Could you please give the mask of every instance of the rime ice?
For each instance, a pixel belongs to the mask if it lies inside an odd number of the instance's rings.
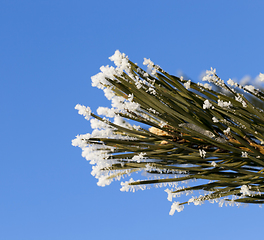
[[[86,120],[89,120],[91,116],[91,109],[88,107],[83,106],[83,105],[78,104],[75,106],[76,107],[74,108],[78,110],[78,114],[79,114],[84,116]]]
[[[180,205],[180,202],[174,202],[171,206],[171,211],[170,209],[169,215],[174,215],[175,211],[179,212],[183,211],[184,207],[183,205]]]
[[[191,84],[191,80],[189,80],[185,83],[184,84],[185,88],[188,89],[189,89]]]
[[[258,77],[260,81],[262,81],[263,83],[264,79],[264,74],[262,73],[260,73]]]
[[[208,101],[210,100],[205,100],[203,105],[203,109],[208,109],[212,107],[213,109],[213,105]]]

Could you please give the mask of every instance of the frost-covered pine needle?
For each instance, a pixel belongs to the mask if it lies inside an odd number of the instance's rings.
[[[107,99],[111,101],[111,108],[99,106],[96,114],[88,107],[77,104],[75,108],[91,123],[92,132],[76,136],[72,142],[72,146],[79,146],[82,150],[82,156],[92,163],[92,175],[98,179],[98,186],[107,186],[114,180],[121,181],[121,191],[130,191],[143,190],[153,187],[165,187],[168,195],[168,200],[172,202],[175,197],[184,201],[174,201],[171,206],[170,215],[183,210],[185,204],[200,205],[206,201],[213,203],[218,202],[219,206],[228,205],[238,205],[242,203],[264,204],[263,186],[264,166],[264,115],[262,107],[264,102],[264,93],[260,90],[251,85],[242,86],[231,79],[227,79],[227,85],[216,73],[215,69],[208,70],[202,80],[211,83],[196,83],[184,78],[171,75],[150,60],[145,58],[143,64],[147,66],[146,71],[133,63],[126,55],[117,51],[109,58],[117,66],[104,66],[100,67],[101,72],[92,77],[92,86],[103,90]],[[260,73],[258,77],[258,81],[264,81],[264,74]]]

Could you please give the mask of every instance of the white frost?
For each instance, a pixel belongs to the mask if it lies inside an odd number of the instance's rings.
[[[77,135],[75,139],[72,140],[72,145],[77,147],[77,146],[81,148],[82,149],[83,149],[87,146],[86,139],[89,139],[91,136],[91,134],[87,133],[88,134],[78,135]]]
[[[258,78],[258,80],[264,82],[264,74],[263,73],[259,73]]]
[[[248,158],[248,153],[246,152],[242,152],[242,157],[244,158]]]
[[[154,66],[154,64],[150,59],[144,58],[143,65],[146,65],[152,67]]]
[[[106,88],[103,90],[105,94],[105,97],[109,100],[111,100],[115,95],[114,90],[113,92],[110,88]]]
[[[223,80],[217,77],[216,73],[216,69],[213,69],[211,66],[211,70],[206,70],[206,74],[205,75],[202,79],[204,81],[212,82],[217,85],[223,87],[225,85]]]
[[[128,110],[133,112],[137,110],[137,108],[138,110],[140,106],[139,104],[135,102],[130,102],[128,99],[127,101],[124,97],[118,96],[116,96],[112,98],[112,104],[111,104],[113,108],[117,109],[119,111]]]
[[[245,195],[251,196],[252,194],[250,190],[248,190],[252,187],[246,185],[242,185],[241,187],[240,194],[241,192],[243,196],[247,196]]]
[[[212,86],[211,85],[207,83],[203,84],[201,83],[196,84],[199,86],[202,86],[207,89],[211,90],[212,88]]]
[[[210,104],[209,100],[205,100],[203,105],[203,109],[209,109],[211,106],[213,110],[213,107],[211,103]]]
[[[204,88],[211,90],[212,88],[212,86],[210,84],[206,83],[204,84]]]
[[[156,69],[154,68],[154,64],[150,59],[144,58],[144,60],[143,65],[147,65],[147,73],[152,74],[152,75],[156,74]]]
[[[135,182],[132,177],[130,180],[125,182],[121,182],[121,186],[122,186],[120,189],[120,191],[127,192],[135,192],[137,190],[144,190],[146,189],[146,185],[131,185],[129,184]]]
[[[211,82],[212,80],[215,81],[216,79],[215,77],[216,73],[216,69],[213,69],[212,66],[210,70],[206,70],[206,73],[204,77],[203,75],[202,81],[206,81]]]
[[[109,127],[110,126],[106,123],[97,119],[91,119],[90,121],[92,130],[93,129],[98,129],[96,128],[100,129],[104,129]]]
[[[255,90],[255,87],[252,85],[247,85],[244,87],[247,91],[252,92],[256,91]]]
[[[88,107],[83,106],[83,105],[78,104],[75,106],[75,110],[76,109],[78,110],[78,114],[82,115],[86,118],[85,119],[89,120],[91,116],[91,109]]]
[[[216,123],[220,121],[215,117],[212,117],[213,122]]]
[[[194,197],[194,196],[190,199],[188,201],[188,205],[190,203],[194,203],[194,205],[197,205],[195,206],[203,204],[204,202],[201,200],[203,196],[201,195],[197,198]]]
[[[212,160],[211,164],[214,168],[215,167],[218,165],[213,161]]]
[[[163,190],[168,193],[168,198],[167,196],[168,201],[172,202],[173,194],[172,196],[172,191],[168,189],[165,189],[167,190]]]
[[[108,58],[112,61],[113,61],[116,66],[117,66],[116,71],[120,74],[124,71],[126,71],[128,74],[130,71],[130,65],[128,61],[128,57],[123,53],[119,53],[121,52],[118,50],[116,50],[114,54],[110,57]]]
[[[229,127],[225,130],[223,130],[224,134],[229,134],[230,132],[230,128]]]
[[[232,79],[230,79],[226,82],[231,86],[237,86],[237,82],[236,84]]]
[[[92,82],[92,86],[95,87],[100,88],[98,89],[103,89],[107,86],[111,86],[111,84],[105,79],[106,77],[112,79],[113,79],[114,74],[117,74],[115,68],[111,66],[112,67],[106,66],[101,66],[100,68],[101,72],[91,77]]]
[[[192,80],[188,80],[188,81],[184,83],[184,85],[187,90],[190,89],[191,81]]]
[[[97,110],[97,114],[100,115],[101,115],[112,118],[115,116],[115,111],[112,107],[111,109],[106,107],[99,107]]]
[[[203,150],[199,149],[200,156],[203,158],[206,156],[206,151],[202,149]]]
[[[132,158],[133,161],[137,161],[138,163],[147,158],[143,156],[147,154],[145,153],[141,153],[138,155],[136,155],[132,157]]]
[[[232,106],[232,105],[231,101],[227,102],[226,102],[222,100],[218,99],[218,106],[223,107],[227,107],[228,108]]]
[[[241,103],[243,107],[247,107],[247,104],[239,94],[238,93],[236,97],[235,95],[235,100]]]
[[[179,212],[183,211],[184,207],[183,205],[180,205],[180,202],[174,202],[171,206],[171,211],[170,209],[169,215],[174,215],[175,211]]]

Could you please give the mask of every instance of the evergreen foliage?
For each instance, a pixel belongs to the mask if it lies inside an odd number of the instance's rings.
[[[218,77],[214,69],[207,71],[203,79],[211,84],[202,84],[171,75],[147,59],[143,62],[149,69],[144,70],[128,59],[128,57],[117,51],[110,59],[116,63],[117,67],[101,67],[101,72],[92,78],[92,84],[104,90],[106,97],[112,101],[112,108],[99,107],[96,114],[92,113],[90,109],[80,105],[76,106],[80,114],[91,120],[91,126],[96,129],[90,134],[78,135],[73,142],[73,146],[80,146],[83,150],[83,156],[94,165],[92,173],[98,180],[98,185],[104,186],[111,183],[113,179],[121,180],[137,172],[144,172],[140,179],[121,182],[122,191],[145,189],[151,185],[171,187],[165,190],[168,194],[168,200],[172,201],[172,198],[184,193],[192,196],[188,201],[174,202],[170,214],[183,209],[183,205],[192,202],[196,205],[202,203],[206,200],[213,202],[226,203],[231,205],[245,203],[260,204],[264,203],[263,185],[264,157],[264,114],[262,109],[264,98],[264,93],[252,86],[242,86],[229,79],[226,83]],[[203,180],[192,182],[187,180]]]

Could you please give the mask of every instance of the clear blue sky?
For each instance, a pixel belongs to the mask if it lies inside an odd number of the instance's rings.
[[[78,134],[90,132],[90,125],[74,108],[77,103],[89,106],[94,111],[100,106],[110,105],[100,90],[91,87],[90,77],[99,72],[100,66],[110,64],[108,57],[112,55],[116,49],[126,53],[132,61],[142,63],[144,57],[149,58],[173,75],[180,69],[194,80],[198,79],[201,72],[212,67],[216,68],[219,76],[226,80],[230,78],[241,78],[246,75],[254,77],[264,70],[264,20],[263,15],[264,1],[237,1],[233,0],[211,1],[180,0],[160,1],[153,0],[137,1],[114,0],[110,1],[28,0],[1,0],[0,5],[0,135],[0,240],[56,240],[113,239],[117,240],[152,239],[262,239],[262,232],[264,210],[256,206],[249,206],[245,208],[225,207],[207,203],[201,206],[186,206],[183,212],[169,216],[170,204],[167,200],[167,194],[161,189],[132,193],[119,192],[119,182],[103,188],[96,185],[96,179],[90,175],[91,166],[81,155],[81,149],[71,146],[71,140]]]

